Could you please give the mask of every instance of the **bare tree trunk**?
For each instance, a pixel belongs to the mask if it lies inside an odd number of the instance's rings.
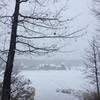
[[[98,72],[98,68],[96,67],[98,67],[97,63],[97,59],[96,48],[95,50],[96,47],[94,42],[93,47],[94,57],[94,61],[95,67],[94,65],[95,69],[95,74],[96,78],[95,76],[96,80],[96,85],[97,91],[97,95],[99,98],[99,93],[100,95],[99,90],[99,85]]]
[[[11,77],[13,66],[14,59],[16,46],[16,39],[17,31],[18,21],[19,7],[20,0],[16,0],[15,9],[12,21],[12,25],[11,36],[10,44],[8,56],[6,65],[6,69],[5,70],[3,83],[2,96],[1,100],[10,100],[11,85]]]
[[[98,74],[96,70],[96,85],[97,85],[97,94],[99,98],[100,93],[99,93],[99,81],[98,81]],[[96,69],[97,70],[97,69]]]

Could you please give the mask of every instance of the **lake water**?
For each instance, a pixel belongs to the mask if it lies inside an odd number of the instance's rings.
[[[36,91],[35,96],[35,100],[77,100],[79,99],[73,96],[61,93],[57,93],[56,90],[57,89],[65,89],[69,88],[78,90],[80,89],[84,89],[85,83],[85,82],[82,72],[78,70],[73,69],[73,70],[57,71],[25,71],[27,70],[22,71],[22,73],[25,77],[30,79],[32,81],[32,85],[35,87]]]

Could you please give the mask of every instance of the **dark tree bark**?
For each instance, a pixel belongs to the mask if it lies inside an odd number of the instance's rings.
[[[15,9],[12,20],[12,24],[11,37],[9,51],[7,60],[6,67],[4,75],[3,85],[2,94],[1,100],[10,100],[10,96],[11,88],[10,86],[11,82],[11,77],[13,66],[14,59],[16,46],[16,40],[17,30],[18,22],[19,8],[20,0],[16,0]]]
[[[97,63],[97,59],[96,48],[94,41],[93,44],[93,49],[94,61],[95,73],[96,82],[97,94],[99,98],[99,93],[100,95],[99,90],[99,82],[98,75],[99,77],[98,72]]]

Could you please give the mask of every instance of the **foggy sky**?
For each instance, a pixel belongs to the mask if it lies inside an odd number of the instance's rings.
[[[85,35],[81,37],[76,40],[77,39],[72,39],[66,42],[65,40],[64,45],[65,45],[60,51],[64,52],[63,53],[59,52],[59,51],[55,53],[44,56],[30,56],[26,58],[33,59],[68,59],[66,60],[73,59],[80,59],[84,56],[85,52],[84,51],[88,46],[88,42],[95,33],[96,35],[96,25],[97,23],[95,17],[92,12],[91,10],[92,6],[92,0],[69,0],[68,4],[65,6],[68,6],[68,11],[67,9],[66,15],[70,17],[75,17],[71,24],[72,26],[72,31],[75,31],[79,29],[85,28],[84,31],[80,32],[80,34],[82,33],[86,33]],[[58,4],[57,5],[58,8],[62,6],[67,0],[63,0],[63,3],[62,0],[60,0],[62,2]],[[14,4],[13,6],[13,3],[12,5],[9,9],[11,10],[10,8],[11,8],[13,8]],[[51,9],[54,9],[53,5],[52,7],[51,5]],[[18,58],[23,57],[18,55]],[[12,9],[12,13],[13,11],[13,9]],[[57,1],[58,1],[58,0],[54,0]]]
[[[65,48],[64,46],[60,51],[64,51],[64,53],[59,52],[51,54],[44,56],[34,56],[36,57],[32,56],[28,58],[32,59],[30,58],[35,59],[67,59],[65,60],[74,59],[79,59],[83,58],[85,53],[84,51],[87,47],[88,49],[88,41],[92,39],[90,38],[96,33],[95,29],[96,31],[96,20],[91,10],[92,6],[92,2],[91,1],[93,0],[69,0],[68,7],[69,7],[68,10],[67,15],[72,17],[74,16],[75,18],[75,16],[77,17],[73,20],[72,25],[73,29],[78,30],[76,29],[87,28],[83,30],[85,31],[81,31],[87,34],[85,34],[85,35],[76,40],[76,39],[69,40],[69,41],[67,44],[65,41],[66,46],[65,44]]]

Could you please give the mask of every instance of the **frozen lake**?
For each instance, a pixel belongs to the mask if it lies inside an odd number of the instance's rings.
[[[57,89],[66,89],[68,88],[75,89],[79,90],[77,89],[83,89],[85,85],[85,80],[81,72],[81,71],[73,69],[73,70],[57,71],[28,71],[24,70],[22,73],[25,77],[30,79],[32,82],[32,83],[36,90],[35,99],[36,100],[56,100],[54,99],[59,100],[78,100],[78,98],[74,97],[73,96],[61,93],[57,93],[56,90]]]

